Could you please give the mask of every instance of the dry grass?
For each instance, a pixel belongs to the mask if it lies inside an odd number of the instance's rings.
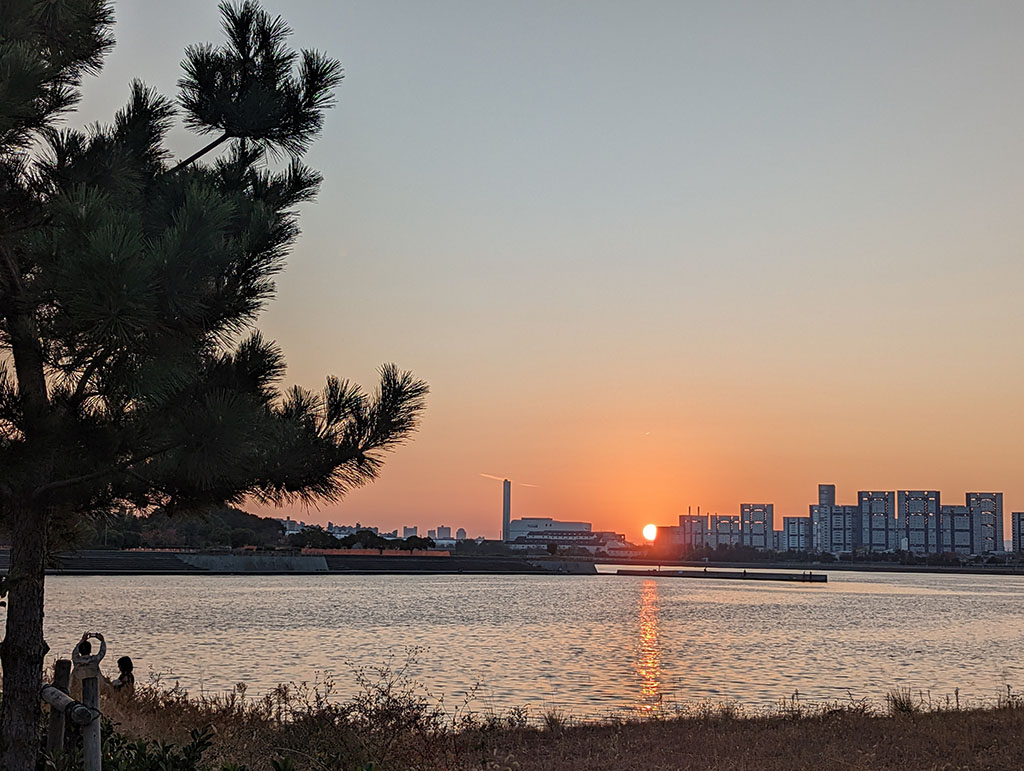
[[[498,737],[491,751],[495,767],[525,771],[560,769],[631,769],[649,771],[693,769],[703,771],[901,771],[1008,770],[1024,768],[1024,710],[1012,706],[986,710],[921,713],[894,717],[841,710],[803,717],[741,718],[687,718],[608,725],[571,727],[554,740],[535,731],[508,732]]]
[[[192,698],[177,688],[142,687],[133,700],[110,700],[105,710],[128,736],[183,742],[192,728],[211,724],[217,733],[214,748],[207,756],[212,768],[225,761],[247,764],[253,771],[265,771],[274,757],[292,756],[297,771],[384,771],[501,769],[505,771],[573,771],[586,769],[738,771],[899,771],[1024,769],[1024,702],[1010,691],[990,707],[961,709],[958,698],[932,704],[924,694],[894,690],[879,708],[865,702],[805,706],[796,695],[768,714],[746,714],[738,705],[700,705],[634,719],[587,723],[554,709],[532,716],[520,709],[501,715],[471,713],[463,703],[452,708],[426,695],[406,678],[403,669],[389,667],[357,674],[358,694],[347,702],[333,698],[331,681],[281,688],[261,699],[247,699],[241,686],[229,696]]]

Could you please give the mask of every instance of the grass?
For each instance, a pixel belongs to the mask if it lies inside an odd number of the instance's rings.
[[[345,701],[336,698],[331,680],[281,687],[258,699],[247,698],[243,686],[224,696],[193,695],[155,683],[139,689],[134,699],[112,699],[104,708],[124,735],[187,744],[191,728],[210,726],[214,745],[202,758],[213,769],[228,761],[247,765],[251,771],[271,771],[272,758],[291,758],[296,771],[426,771],[431,770],[572,771],[590,769],[737,771],[854,771],[987,770],[1024,768],[1024,701],[1011,690],[987,705],[961,706],[959,697],[934,702],[928,695],[895,688],[881,706],[858,700],[821,705],[805,703],[796,693],[768,712],[748,712],[739,705],[692,704],[634,717],[587,722],[552,707],[532,716],[524,708],[499,714],[472,712],[467,701],[451,706],[425,693],[406,676],[406,668],[389,666],[355,674],[357,695]]]

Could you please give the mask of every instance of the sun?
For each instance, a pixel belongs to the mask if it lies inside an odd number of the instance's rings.
[[[643,527],[642,533],[644,538],[649,541],[654,541],[656,538],[658,529],[656,525],[652,524],[648,524]]]

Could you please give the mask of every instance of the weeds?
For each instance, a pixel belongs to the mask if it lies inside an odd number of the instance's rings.
[[[545,730],[550,734],[554,736],[559,736],[566,727],[567,723],[567,719],[565,714],[561,709],[555,708],[550,708],[544,712],[542,717]]]
[[[850,694],[846,700],[816,704],[797,691],[769,711],[750,711],[735,702],[666,704],[655,713],[645,711],[588,722],[555,707],[531,714],[527,708],[479,713],[472,711],[473,692],[452,708],[413,681],[414,660],[399,664],[392,658],[379,667],[354,669],[346,685],[354,687],[354,695],[342,700],[332,676],[319,674],[312,683],[285,684],[256,699],[249,696],[241,683],[227,694],[190,696],[176,684],[168,688],[158,678],[138,689],[133,700],[111,698],[103,709],[116,720],[124,743],[120,754],[135,752],[141,758],[160,758],[149,765],[104,765],[116,771],[193,770],[176,759],[198,740],[214,744],[200,748],[204,764],[195,769],[234,771],[447,771],[615,768],[821,768],[815,746],[835,751],[835,765],[850,752],[861,752],[863,763],[841,766],[849,769],[917,768],[878,760],[881,747],[889,748],[892,716],[917,716],[898,730],[922,747],[945,747],[944,755],[956,754],[955,740],[968,758],[976,735],[1014,735],[1024,731],[1024,697],[1010,688],[989,704],[964,707],[958,690],[952,699],[933,701],[930,694],[905,688],[890,690],[883,709]],[[787,758],[787,765],[760,765],[747,756],[748,747],[769,748],[769,757]],[[1024,750],[1018,759],[1002,757],[988,767],[1024,767]],[[209,726],[197,735],[188,733],[194,726]],[[681,757],[693,759],[693,765],[682,764]],[[53,764],[50,771],[72,768]],[[988,749],[1003,752],[998,743]]]
[[[918,713],[921,709],[921,700],[915,701],[913,694],[909,688],[896,688],[889,691],[886,695],[886,701],[890,715],[910,715]]]

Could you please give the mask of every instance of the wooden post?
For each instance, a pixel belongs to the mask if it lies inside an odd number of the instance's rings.
[[[76,675],[82,679],[82,703],[92,712],[93,718],[90,722],[82,727],[84,764],[85,771],[101,771],[101,725],[99,709],[99,686],[98,679],[100,675],[99,664],[106,654],[106,645],[102,634],[87,632],[83,636],[79,644],[75,646],[72,656]],[[100,641],[99,651],[95,654],[91,654],[91,647],[86,643],[90,637]]]
[[[46,748],[51,757],[56,753],[63,750],[64,742],[65,720],[63,711],[51,707],[49,718]],[[65,694],[69,694],[69,689],[71,669],[71,661],[66,659],[60,659],[55,662],[53,685]]]
[[[101,771],[101,732],[99,712],[99,689],[97,677],[87,677],[82,679],[82,701],[85,706],[95,711],[93,720],[82,728],[84,765],[85,771]]]

